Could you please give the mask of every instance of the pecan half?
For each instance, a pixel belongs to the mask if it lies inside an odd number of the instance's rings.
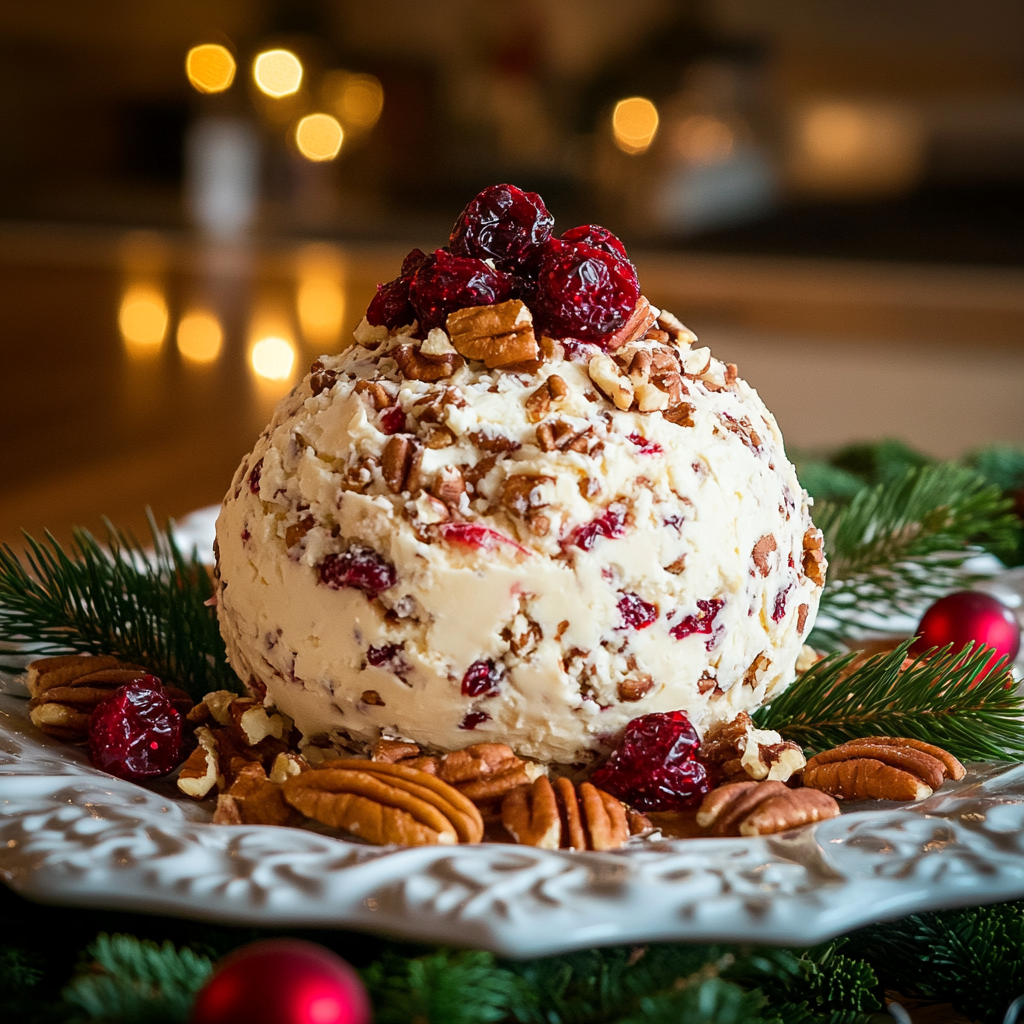
[[[287,780],[283,786],[286,801],[306,816],[330,826],[344,829],[377,845],[393,844],[411,846],[480,842],[483,835],[483,821],[472,802],[447,783],[428,773],[402,765],[350,759],[327,761],[317,768]]]
[[[961,779],[965,773],[963,766],[953,755],[939,747],[908,738],[896,737],[875,737],[849,742],[814,756],[808,762],[803,774],[804,786],[826,792],[841,800],[885,799],[905,801],[925,799],[948,778]]]
[[[586,782],[576,788],[570,780],[561,777],[552,782],[545,776],[541,776],[529,787],[514,788],[503,800],[501,817],[503,825],[518,843],[548,849],[564,849],[605,851],[617,849],[624,844],[630,833],[626,810],[621,801]]]
[[[469,359],[482,360],[487,368],[507,367],[537,360],[540,353],[534,333],[531,313],[522,301],[514,299],[497,304],[465,308],[449,314],[446,324],[452,343],[459,354]]]
[[[696,815],[696,822],[702,828],[710,829],[712,836],[744,836],[749,837],[779,833],[799,826],[839,816],[840,811],[836,801],[823,792],[811,789],[790,789],[779,781],[741,782],[721,786],[706,795]]]
[[[604,345],[608,351],[613,351],[643,336],[656,322],[649,302],[642,294],[638,299],[634,309],[621,328],[606,339]]]
[[[729,781],[750,779],[756,781],[766,780],[784,782],[805,766],[806,760],[801,749],[797,744],[784,740],[776,731],[755,729],[750,714],[741,711],[731,722],[718,724],[706,732],[700,748],[700,758],[711,770],[713,777]]]
[[[396,347],[390,354],[396,361],[403,375],[409,379],[430,382],[434,382],[451,376],[457,368],[463,365],[463,359],[457,354],[453,354],[440,361],[434,361],[423,356],[416,347],[409,345]]]
[[[388,489],[394,493],[399,493],[407,489],[414,458],[418,448],[417,442],[407,435],[395,434],[386,443],[381,454],[381,471]]]

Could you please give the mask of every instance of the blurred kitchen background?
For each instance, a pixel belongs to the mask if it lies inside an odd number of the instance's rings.
[[[650,300],[673,310],[762,393],[794,449],[811,452],[862,439],[894,436],[934,456],[953,457],[992,443],[1024,445],[1024,0],[373,0],[34,0],[0,4],[0,540],[15,542],[22,527],[66,537],[73,522],[97,528],[102,513],[138,529],[149,504],[160,519],[218,500],[276,401],[321,353],[342,348],[379,282],[393,277],[409,247],[437,248],[465,203],[486,184],[507,181],[542,194],[561,229],[600,222],[624,239]]]

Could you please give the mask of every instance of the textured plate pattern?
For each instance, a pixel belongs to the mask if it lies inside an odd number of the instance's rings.
[[[813,943],[865,923],[916,911],[1024,897],[1024,765],[987,768],[917,806],[855,813],[785,835],[763,839],[646,842],[612,854],[552,852],[495,844],[449,848],[392,849],[363,846],[303,830],[262,826],[212,826],[203,808],[174,798],[172,786],[149,789],[112,778],[89,767],[78,750],[41,738],[24,720],[25,701],[5,695],[0,698],[0,876],[24,895],[46,902],[151,911],[227,922],[366,928],[424,940],[471,945],[513,955],[538,955],[601,944],[669,940],[750,940],[790,944]]]

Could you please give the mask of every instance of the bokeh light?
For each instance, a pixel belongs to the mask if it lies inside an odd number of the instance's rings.
[[[118,322],[121,335],[133,355],[158,352],[167,332],[169,315],[166,299],[161,289],[155,285],[147,283],[133,283],[125,289],[119,309]]]
[[[346,130],[357,132],[366,132],[372,129],[381,116],[384,103],[384,91],[379,79],[372,75],[335,70],[325,74],[322,90],[324,99],[338,117]]]
[[[735,143],[735,135],[729,125],[714,117],[698,114],[686,118],[677,125],[672,133],[674,147],[678,156],[691,163],[707,165],[725,162],[732,156]]]
[[[269,381],[284,381],[290,378],[296,357],[295,347],[284,337],[272,335],[262,337],[255,341],[250,352],[250,363],[255,374],[259,377]]]
[[[338,342],[345,314],[345,297],[343,285],[343,267],[340,254],[335,247],[324,244],[311,244],[299,250],[296,301],[298,317],[303,336],[307,342],[318,345],[331,345]]]
[[[631,97],[619,101],[614,108],[612,116],[612,127],[614,140],[619,149],[628,154],[633,155],[642,153],[649,148],[655,137],[659,124],[659,115],[655,104],[649,99],[642,97]]]
[[[256,57],[253,67],[253,74],[256,85],[265,94],[275,99],[291,95],[297,92],[301,84],[303,76],[303,67],[298,57],[287,49],[275,49],[262,52]]]
[[[341,149],[344,133],[341,125],[331,114],[315,113],[303,117],[297,124],[295,134],[296,145],[300,153],[309,160],[319,162],[333,160]]]
[[[220,353],[223,342],[223,328],[214,313],[201,309],[187,311],[179,323],[177,333],[177,347],[183,357],[195,363],[208,363],[216,360]]]
[[[200,92],[210,94],[222,92],[228,89],[233,82],[236,71],[236,63],[233,56],[227,48],[218,44],[201,44],[190,49],[186,57],[186,72],[191,85]]]

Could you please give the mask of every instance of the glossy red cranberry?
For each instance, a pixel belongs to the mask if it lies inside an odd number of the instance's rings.
[[[539,266],[531,307],[537,327],[554,338],[572,338],[599,342],[623,326],[633,310],[639,297],[639,283],[633,266],[616,256],[587,244],[559,242],[546,247]]]
[[[409,324],[416,318],[409,301],[409,292],[410,278],[402,276],[377,286],[377,291],[367,308],[365,315],[368,322],[373,326],[384,326],[390,331]]]
[[[496,694],[503,677],[503,671],[491,660],[478,660],[469,667],[464,675],[461,686],[461,691],[464,696],[473,697]]]
[[[450,249],[454,255],[493,260],[498,267],[508,270],[515,268],[534,250],[549,238],[554,220],[539,195],[522,191],[513,185],[502,184],[488,187],[478,194],[466,207],[457,220],[450,236]]]
[[[253,467],[248,476],[248,484],[251,493],[259,495],[262,469],[264,461],[262,457]]]
[[[685,617],[669,630],[671,634],[676,640],[695,634],[712,634],[714,629],[714,621],[724,604],[722,599],[697,600],[698,613]]]
[[[465,730],[473,730],[480,724],[486,721],[490,720],[491,716],[485,712],[481,711],[470,711],[464,718],[458,728]]]
[[[514,279],[501,271],[492,269],[480,259],[454,256],[440,249],[434,254],[435,258],[419,268],[413,277],[409,289],[409,300],[421,328],[425,331],[444,326],[449,314],[463,308],[494,304],[512,298],[514,291]]]
[[[403,649],[403,643],[396,643],[392,644],[387,644],[375,647],[371,645],[367,651],[367,660],[370,665],[375,667],[387,664],[400,656]]]
[[[382,432],[389,435],[395,434],[404,431],[406,423],[406,416],[404,411],[400,406],[396,405],[381,412],[380,417],[380,421]]]
[[[624,592],[620,595],[617,605],[619,611],[622,616],[625,628],[642,629],[649,627],[658,619],[658,609],[656,605],[646,602],[633,592]]]
[[[144,674],[139,680],[118,688],[112,696],[95,707],[90,718],[89,731],[90,760],[94,766],[123,779],[140,780],[163,776],[174,770],[183,758],[183,726],[181,717],[168,698],[159,679]]]
[[[633,433],[628,435],[628,439],[638,448],[640,454],[648,455],[663,454],[663,447],[658,443],[645,438],[638,433]]]
[[[777,623],[785,617],[788,597],[794,586],[792,582],[780,589],[775,598],[773,609],[771,616],[772,620]]]
[[[628,257],[626,249],[622,242],[610,230],[598,225],[580,225],[561,234],[560,240],[572,243],[582,242],[596,248],[628,261]]]
[[[414,248],[406,256],[403,261],[400,273],[402,277],[410,278],[424,265],[431,261],[434,257],[428,255],[418,248]]]
[[[633,720],[627,726],[622,740],[607,762],[590,777],[593,784],[643,811],[677,810],[692,806],[699,802],[710,788],[705,766],[695,759],[700,741],[687,716],[680,711],[647,714]]]
[[[360,589],[372,599],[395,584],[398,577],[394,567],[375,551],[366,547],[354,546],[344,553],[327,555],[319,565],[320,582],[333,589],[351,588]]]
[[[583,525],[574,530],[570,537],[570,542],[582,550],[587,551],[591,550],[599,537],[618,538],[624,534],[625,518],[624,509],[618,506],[610,506],[602,515],[589,523]]]

